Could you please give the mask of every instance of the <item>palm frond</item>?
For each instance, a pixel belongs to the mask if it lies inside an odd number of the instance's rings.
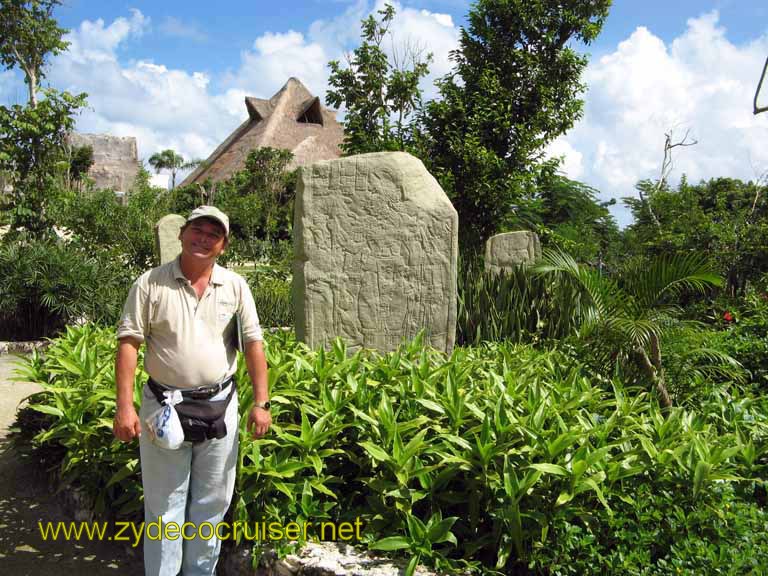
[[[718,286],[722,285],[722,280],[708,260],[695,253],[681,255],[664,255],[648,263],[638,263],[632,269],[625,271],[624,284],[637,300],[639,307],[649,309],[661,304],[664,296],[668,294],[678,294],[683,291],[702,292],[712,286]]]

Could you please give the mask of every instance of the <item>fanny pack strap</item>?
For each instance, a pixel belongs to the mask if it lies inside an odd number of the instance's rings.
[[[230,378],[229,384],[231,388],[229,393],[225,399],[213,401],[208,399],[184,397],[182,402],[174,406],[185,434],[185,440],[192,442],[199,442],[209,439],[220,439],[227,435],[227,430],[224,418],[226,410],[235,392],[236,388]],[[165,399],[163,392],[168,390],[150,378],[147,384],[158,402],[162,405]],[[212,396],[219,392],[212,392]]]

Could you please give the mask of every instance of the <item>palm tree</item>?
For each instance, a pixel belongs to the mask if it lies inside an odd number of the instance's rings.
[[[183,157],[171,149],[167,149],[154,154],[148,159],[148,163],[159,173],[163,169],[171,171],[172,181],[172,188],[175,188],[175,182],[177,171],[183,169],[194,168],[203,162],[200,160],[193,160],[186,163]]]
[[[617,279],[603,275],[598,271],[577,263],[569,254],[548,250],[534,270],[538,273],[555,275],[559,279],[573,283],[585,293],[587,305],[583,321],[578,332],[579,337],[592,339],[606,364],[611,361],[633,361],[657,391],[661,405],[668,408],[673,404],[667,388],[662,362],[660,341],[664,332],[683,323],[678,318],[681,310],[672,297],[684,291],[702,292],[708,287],[721,285],[722,281],[708,262],[695,254],[683,256],[662,256],[649,263],[645,262],[632,265]]]

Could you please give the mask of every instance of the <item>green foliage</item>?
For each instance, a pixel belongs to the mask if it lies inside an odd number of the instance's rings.
[[[393,45],[394,62],[390,61],[382,46],[385,38],[393,36],[389,30],[396,11],[392,5],[386,4],[384,9],[378,11],[380,21],[372,15],[362,21],[362,44],[353,51],[347,67],[343,67],[338,61],[330,61],[329,66],[331,71],[326,99],[328,105],[345,109],[345,136],[342,148],[346,155],[407,149],[411,141],[410,119],[412,114],[421,105],[420,80],[428,74],[428,65],[432,58],[431,53],[422,60],[420,51],[413,45],[403,46],[401,55]]]
[[[607,202],[598,202],[598,191],[585,184],[570,179],[543,169],[536,182],[537,191],[533,200],[523,209],[519,209],[515,217],[524,223],[524,227],[535,229],[540,235],[544,246],[555,247],[572,255],[578,261],[614,268],[620,259],[619,254],[621,237],[618,226],[606,206],[615,204],[615,199]]]
[[[124,203],[109,189],[86,194],[71,193],[62,197],[57,206],[57,221],[73,233],[72,243],[86,250],[97,250],[109,253],[115,261],[127,266],[131,274],[137,276],[155,265],[154,226],[159,219],[169,213],[169,196],[155,189],[139,183],[127,196]]]
[[[247,157],[244,169],[236,173],[225,182],[218,184],[213,203],[230,217],[231,241],[228,250],[229,256],[235,260],[252,262],[259,261],[263,251],[263,245],[286,240],[290,238],[296,181],[296,173],[287,169],[293,158],[291,151],[266,147],[252,150]]]
[[[710,310],[711,320],[718,329],[712,345],[733,357],[748,371],[751,383],[757,388],[758,393],[765,393],[768,388],[768,298],[764,291],[751,291],[742,299],[722,299],[715,301]],[[725,319],[726,315],[730,316],[730,320]]]
[[[113,261],[106,254],[96,251],[83,251],[60,244],[44,241],[31,241],[0,245],[0,277],[4,278],[0,286],[0,340],[27,340],[56,335],[66,324],[83,320],[110,323],[114,323],[118,318],[131,281],[123,267]]]
[[[54,341],[43,356],[35,353],[25,361],[18,374],[21,378],[41,384],[45,390],[31,397],[29,409],[47,417],[31,441],[31,447],[37,452],[58,454],[60,460],[52,462],[59,485],[80,488],[93,505],[96,513],[124,517],[138,516],[143,509],[142,492],[136,445],[123,444],[112,435],[112,424],[116,407],[114,365],[117,343],[113,329],[86,325],[81,327],[68,327],[65,333]],[[23,434],[14,440],[24,450],[27,436]],[[142,369],[137,370],[137,383],[147,379]],[[138,410],[141,398],[138,386],[134,398]]]
[[[613,515],[598,510],[585,522],[570,522],[556,516],[551,527],[552,538],[549,546],[539,548],[530,565],[537,573],[580,576],[586,574],[653,576],[719,574],[735,576],[748,575],[758,576],[768,563],[768,537],[765,528],[768,517],[765,508],[754,504],[754,495],[727,484],[715,486],[708,493],[697,497],[649,482],[639,484],[628,502],[618,501]]]
[[[0,106],[0,170],[10,176],[10,183],[13,189],[0,209],[7,211],[13,232],[18,226],[37,236],[50,235],[52,223],[48,216],[48,208],[52,198],[56,193],[55,168],[57,162],[63,158],[62,152],[66,135],[74,126],[74,113],[85,105],[85,94],[74,95],[49,89],[44,91],[45,97],[36,107],[15,105],[10,107]]]
[[[664,365],[669,391],[678,403],[688,402],[697,403],[702,395],[710,393],[714,390],[725,388],[731,384],[743,384],[748,380],[749,371],[738,361],[738,357],[723,338],[723,333],[708,329],[703,329],[703,325],[690,325],[684,324],[670,328],[664,334],[660,345],[664,352]]]
[[[718,286],[721,282],[707,261],[695,254],[662,256],[648,263],[631,263],[615,278],[604,276],[601,272],[579,264],[567,253],[548,250],[534,270],[579,287],[585,297],[584,321],[577,332],[582,343],[592,348],[593,354],[604,373],[610,374],[616,366],[633,364],[644,379],[655,387],[663,404],[668,407],[671,403],[666,383],[661,351],[661,341],[664,334],[680,323],[679,317],[682,311],[678,303],[680,294],[688,292],[700,293],[710,286]]]
[[[449,195],[459,213],[461,244],[468,249],[479,249],[485,240],[505,226],[537,175],[544,147],[571,127],[582,114],[582,102],[578,97],[585,87],[578,81],[587,61],[569,45],[576,39],[587,44],[596,38],[608,13],[611,0],[478,0],[469,11],[467,28],[462,28],[458,50],[451,54],[455,67],[439,84],[441,99],[427,103],[421,119],[421,157]]]
[[[69,176],[71,180],[80,183],[84,179],[94,162],[93,149],[90,145],[73,147],[70,153],[69,168]]]
[[[722,566],[732,557],[734,566],[747,567],[765,557],[765,512],[745,490],[768,472],[768,408],[765,401],[735,395],[702,398],[694,410],[673,407],[664,415],[647,393],[591,373],[573,355],[510,344],[488,344],[475,348],[457,348],[450,357],[423,347],[420,337],[384,357],[361,350],[352,355],[339,341],[329,350],[311,351],[283,333],[269,336],[266,347],[274,424],[270,436],[256,442],[246,433],[246,412],[241,415],[239,460],[233,521],[363,521],[362,542],[377,550],[405,550],[412,562],[426,562],[443,571],[451,567],[524,574],[660,574],[667,565],[691,568]],[[40,446],[67,442],[62,467],[111,508],[110,498],[139,504],[141,490],[125,453],[136,454],[100,429],[113,399],[96,391],[112,386],[114,342],[107,332],[100,333],[106,345],[87,343],[91,328],[70,329],[66,338],[56,341],[45,360],[33,356],[23,377],[45,384],[47,390],[34,407],[51,417],[50,427],[35,440]],[[243,361],[238,368],[239,397],[244,406],[253,398]],[[752,544],[761,548],[736,558]]]
[[[485,271],[480,258],[466,257],[460,260],[458,284],[457,341],[459,345],[478,345],[482,342],[508,340],[519,343],[563,338],[574,333],[579,325],[584,304],[582,295],[576,286],[561,282],[554,282],[533,273],[529,267],[521,266],[508,273],[497,274]]]
[[[261,325],[265,327],[293,327],[294,321],[291,281],[290,277],[270,266],[264,265],[257,265],[254,271],[247,275],[247,280],[252,292]]]
[[[637,199],[625,199],[625,203],[631,208],[635,221],[627,230],[628,246],[633,252],[646,256],[672,253],[679,254],[695,251],[707,254],[713,261],[719,272],[726,280],[725,289],[729,296],[743,295],[749,284],[755,282],[768,271],[768,253],[763,249],[768,243],[768,204],[765,199],[765,184],[757,182],[744,182],[729,178],[716,178],[691,186],[684,178],[676,190],[665,188],[655,192],[647,200],[660,224],[658,228],[652,221],[646,207]],[[653,185],[645,180],[637,185],[646,190]]]
[[[69,43],[61,39],[67,30],[59,27],[52,15],[54,8],[62,3],[58,0],[1,0],[0,5],[0,62],[8,69],[20,68],[23,72],[30,96],[30,106],[34,108],[37,104],[36,99],[36,89],[44,74],[44,67],[48,56],[59,54],[67,49]]]

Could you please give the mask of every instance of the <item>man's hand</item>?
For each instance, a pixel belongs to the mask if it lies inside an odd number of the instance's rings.
[[[141,432],[141,426],[139,417],[134,407],[131,406],[124,409],[118,408],[114,419],[113,428],[114,435],[122,442],[129,442],[134,438],[139,436]]]
[[[248,429],[256,439],[263,437],[266,433],[272,421],[270,412],[265,409],[253,406],[250,411],[248,419]]]

